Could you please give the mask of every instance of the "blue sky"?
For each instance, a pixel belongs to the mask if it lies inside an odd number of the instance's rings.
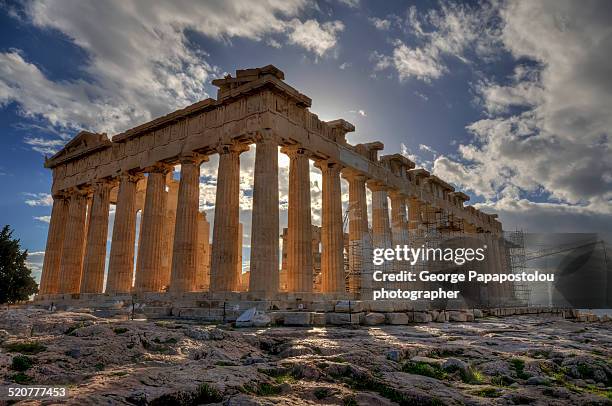
[[[610,149],[612,90],[612,5],[608,2],[543,1],[539,2],[383,2],[351,0],[228,1],[190,2],[46,1],[0,2],[0,183],[3,193],[0,203],[0,224],[10,224],[30,252],[35,269],[42,260],[50,211],[51,172],[43,168],[44,155],[55,152],[81,129],[113,134],[217,93],[209,81],[238,69],[274,64],[285,72],[286,81],[313,99],[312,111],[325,120],[344,118],[356,125],[356,132],[348,136],[351,143],[383,141],[386,153],[400,152],[467,192],[478,207],[499,213],[506,229],[520,228],[536,232],[604,232],[612,230],[612,155]],[[201,206],[212,214],[216,165],[214,160],[203,167]],[[243,157],[243,220],[248,224],[252,151]]]

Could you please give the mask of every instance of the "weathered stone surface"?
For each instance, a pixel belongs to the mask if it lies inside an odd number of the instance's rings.
[[[312,316],[312,312],[284,312],[284,320],[283,324],[290,326],[309,326],[313,324]]]
[[[367,313],[364,317],[364,324],[367,325],[377,325],[384,324],[386,320],[385,314],[381,313],[374,313],[370,312],[372,313]]]
[[[464,322],[468,320],[467,314],[459,311],[447,311],[448,319],[448,321],[455,322]]]
[[[386,313],[386,320],[388,324],[395,325],[404,325],[409,323],[409,318],[407,314],[405,313]]]
[[[412,321],[416,323],[425,323],[433,321],[431,315],[427,312],[414,312],[413,315]]]
[[[364,313],[326,313],[326,320],[328,324],[336,325],[359,324]]]
[[[346,312],[355,313],[359,313],[364,311],[364,303],[360,301],[355,301],[343,300],[338,302],[335,306],[335,312],[340,313],[348,313]]]
[[[365,405],[376,404],[391,405],[398,395],[425,404],[489,404],[493,401],[502,404],[540,404],[545,405],[606,404],[605,387],[612,349],[600,344],[609,341],[609,325],[596,323],[585,325],[545,315],[487,319],[471,324],[429,324],[426,329],[418,325],[336,328],[275,328],[256,331],[197,325],[190,321],[174,320],[153,321],[104,319],[87,314],[16,309],[0,310],[0,331],[5,329],[0,365],[9,366],[17,353],[7,349],[10,343],[39,342],[46,349],[30,356],[36,361],[24,374],[32,378],[32,385],[74,385],[80,389],[71,394],[70,403],[93,404],[146,402],[156,404],[178,404],[179,395],[196,394],[201,382],[219,393],[218,404],[343,404],[345,398],[353,398]],[[424,364],[432,368],[447,368],[444,378],[419,375],[417,371],[432,372]],[[4,366],[0,371],[0,379],[10,385],[16,372]],[[373,391],[356,390],[346,383],[372,385]],[[474,394],[492,387],[497,397],[491,398]],[[481,384],[466,383],[476,371]],[[523,374],[518,374],[516,358],[524,361]],[[405,373],[406,360],[419,367]],[[5,393],[0,393],[0,404],[8,401]],[[274,377],[281,377],[285,384],[282,388]],[[274,392],[254,391],[272,387]],[[33,325],[39,326],[30,337]],[[335,314],[350,317],[346,312]]]

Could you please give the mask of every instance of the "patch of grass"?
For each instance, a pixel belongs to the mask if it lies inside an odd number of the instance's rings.
[[[33,382],[33,378],[30,376],[22,372],[18,372],[20,373],[12,374],[11,378],[15,383],[20,384],[24,384],[22,385],[28,384]]]
[[[496,375],[491,378],[491,382],[493,385],[505,387],[510,385],[515,382],[514,381],[514,380],[507,376],[501,375]]]
[[[182,406],[194,406],[204,404],[218,403],[222,401],[223,397],[217,389],[206,383],[203,383],[192,392],[186,391],[181,391],[164,395],[152,400],[149,404],[153,406],[179,405]]]
[[[88,326],[86,325],[89,325],[82,321],[82,322],[77,323],[70,326],[64,333],[66,335],[74,335],[74,332],[79,329]]]
[[[162,321],[164,320],[155,322],[155,325],[159,327],[163,327],[169,329],[181,329],[185,327],[181,325],[171,321]]]
[[[339,363],[347,363],[347,360],[344,358],[340,356],[338,356],[330,358],[330,362],[331,361]]]
[[[105,369],[105,365],[102,363],[97,363],[94,365],[94,369],[96,369],[98,371],[103,371]]]
[[[11,367],[13,370],[22,372],[27,370],[31,368],[33,364],[33,360],[29,357],[24,355],[16,355],[18,356],[13,357]]]
[[[441,380],[447,377],[447,373],[438,366],[428,364],[424,362],[407,362],[402,366],[401,371],[407,373],[425,376]]]
[[[113,329],[114,333],[118,335],[126,332],[130,329],[123,327],[117,327]]]
[[[281,389],[280,385],[275,385],[267,383],[261,383],[256,387],[255,392],[258,396],[276,396],[280,394],[281,393]]]
[[[470,392],[473,394],[480,397],[492,398],[496,398],[500,396],[501,395],[500,391],[496,388],[492,387],[485,387],[487,388],[483,388],[476,391]]]
[[[358,404],[354,396],[352,395],[348,395],[343,398],[342,401],[343,406],[358,406]]]
[[[273,378],[275,382],[279,384],[286,383],[292,384],[297,382],[297,380],[291,374],[288,373],[284,374],[278,375]]]
[[[124,376],[129,375],[129,373],[125,371],[117,371],[112,373],[111,372],[111,376],[116,376],[120,377]]]
[[[523,379],[527,379],[532,375],[530,375],[524,371],[525,363],[522,359],[518,358],[513,358],[510,360],[510,364],[515,371],[518,378]]]
[[[6,350],[9,352],[16,352],[31,355],[36,354],[42,352],[46,350],[45,346],[37,342],[33,341],[29,341],[27,342],[12,343],[5,346]]]
[[[222,401],[223,397],[217,388],[207,383],[203,383],[199,385],[195,393],[194,400],[194,404],[199,404],[218,403]]]
[[[314,392],[315,397],[320,400],[329,397],[331,394],[331,390],[330,392],[329,388],[316,388]]]
[[[473,384],[478,385],[483,383],[485,379],[483,374],[479,371],[476,369],[472,367],[468,367],[467,371],[462,371],[461,374],[462,381],[465,383]]]

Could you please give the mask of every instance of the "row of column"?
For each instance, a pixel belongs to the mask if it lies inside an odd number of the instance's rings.
[[[75,190],[68,196],[56,196],[54,200],[40,291],[44,293],[101,293],[103,289],[110,192],[118,182],[119,186],[110,254],[106,293],[126,293],[132,291],[136,225],[137,185],[143,174],[123,173],[115,180],[101,180],[89,188]],[[321,258],[322,292],[344,292],[345,288],[343,217],[340,178],[341,174],[349,183],[349,291],[367,294],[372,288],[372,248],[407,244],[409,231],[416,228],[420,221],[413,207],[417,202],[395,192],[389,194],[385,185],[375,182],[367,183],[372,192],[373,231],[370,237],[366,194],[366,176],[330,160],[319,160],[315,165],[323,172],[322,205]],[[185,292],[197,290],[207,283],[198,272],[198,262],[202,260],[202,245],[198,238],[200,164],[207,158],[197,154],[188,154],[180,157],[181,171],[174,227],[169,231],[165,225],[167,207],[166,176],[174,167],[166,163],[160,163],[146,170],[148,174],[144,208],[142,217],[134,287],[135,292],[158,292],[168,283],[172,292]],[[278,143],[271,137],[261,136],[256,139],[249,291],[266,297],[275,294],[279,286],[278,258],[279,252]],[[236,143],[220,146],[211,262],[210,291],[239,291],[241,282],[239,204],[240,186],[240,154],[249,149],[245,144]],[[287,251],[287,287],[289,292],[313,292],[313,273],[309,152],[299,146],[288,146],[281,149],[290,159]],[[174,233],[170,273],[164,270],[164,234]],[[388,197],[391,198],[391,224],[389,220]]]

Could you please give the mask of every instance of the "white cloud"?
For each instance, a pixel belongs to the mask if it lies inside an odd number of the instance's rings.
[[[51,216],[35,216],[34,219],[38,221],[46,223],[50,223]]]
[[[458,159],[441,156],[434,162],[434,173],[463,186],[486,198],[485,205],[498,211],[512,224],[523,224],[537,228],[549,225],[556,230],[565,227],[571,230],[599,230],[604,224],[610,228],[612,209],[612,150],[610,142],[612,123],[609,107],[612,103],[612,82],[608,73],[612,70],[612,61],[604,55],[612,54],[612,38],[609,34],[610,8],[594,3],[590,5],[559,1],[548,1],[536,3],[510,1],[501,8],[503,46],[517,59],[514,74],[503,82],[483,81],[476,86],[484,111],[490,116],[467,126],[473,140],[458,147]],[[546,201],[539,204],[526,199],[535,195]]]
[[[81,69],[88,79],[54,80],[44,73],[44,68],[33,64],[19,49],[0,53],[0,106],[16,101],[23,116],[44,121],[73,134],[76,130],[85,129],[113,134],[207,97],[205,86],[211,77],[223,72],[209,62],[209,55],[190,40],[188,32],[196,32],[213,39],[230,43],[232,38],[245,38],[255,41],[265,41],[273,47],[281,44],[270,35],[285,36],[288,42],[302,47],[320,57],[337,45],[336,34],[344,28],[340,21],[320,23],[313,19],[302,22],[297,18],[305,10],[315,6],[307,0],[272,0],[253,2],[245,0],[218,2],[185,1],[176,4],[160,1],[141,3],[127,3],[122,1],[92,2],[46,0],[26,2],[22,14],[14,13],[25,24],[31,24],[40,29],[57,31],[85,52],[87,57]],[[50,133],[50,141],[39,139],[37,144],[30,143],[35,150],[45,154],[53,153],[63,138]],[[54,145],[38,145],[46,142]]]
[[[292,29],[288,37],[290,43],[299,45],[321,57],[331,49],[336,46],[338,33],[344,31],[344,24],[337,20],[321,24],[316,20],[312,19],[302,22],[295,18],[291,23]]]
[[[362,109],[357,109],[359,110],[350,110],[349,113],[356,114],[362,117],[367,117],[367,113]]]
[[[426,82],[439,78],[447,72],[446,58],[454,57],[466,63],[470,62],[467,55],[468,51],[473,52],[482,57],[488,56],[493,52],[498,41],[499,34],[494,25],[489,23],[496,14],[497,9],[488,3],[483,3],[476,7],[452,3],[440,2],[438,9],[432,9],[420,16],[414,5],[408,9],[406,21],[404,21],[405,29],[417,41],[417,45],[410,46],[400,39],[394,40],[394,48],[391,55],[379,56],[374,69],[381,70],[393,67],[401,82],[413,78]]]
[[[25,200],[25,204],[29,206],[35,207],[40,206],[53,206],[53,199],[51,195],[46,193],[23,193],[28,199]]]
[[[370,23],[376,28],[376,29],[386,31],[384,30],[389,30],[391,26],[391,21],[386,19],[382,19],[375,17],[369,18]]]
[[[357,8],[360,6],[361,2],[360,0],[339,0],[339,2],[351,8]]]

